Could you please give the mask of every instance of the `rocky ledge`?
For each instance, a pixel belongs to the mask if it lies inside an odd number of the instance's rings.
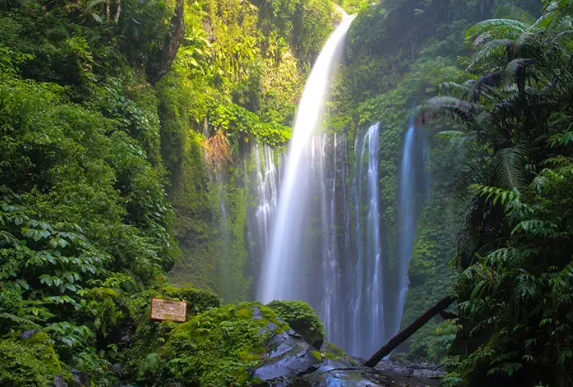
[[[341,350],[328,342],[321,344],[320,348],[313,347],[302,335],[291,329],[274,335],[266,344],[267,354],[252,372],[253,378],[253,386],[260,387],[371,387],[379,386],[384,387],[416,387],[439,386],[438,378],[442,374],[427,367],[422,367],[414,365],[405,367],[386,361],[374,369],[361,366],[359,362],[346,354]],[[263,330],[272,331],[277,327],[271,323]],[[255,309],[253,318],[257,318],[258,313]]]

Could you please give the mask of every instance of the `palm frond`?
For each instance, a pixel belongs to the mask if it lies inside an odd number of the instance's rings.
[[[562,269],[554,280],[553,285],[552,292],[554,295],[563,292],[571,292],[569,287],[573,278],[573,260]]]

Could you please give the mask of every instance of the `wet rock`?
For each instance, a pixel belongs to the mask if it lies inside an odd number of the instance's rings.
[[[407,376],[409,375],[413,377],[425,379],[432,381],[437,381],[446,373],[434,364],[426,363],[419,363],[405,364],[385,359],[382,361],[375,367],[378,371],[400,376]]]
[[[392,386],[392,380],[388,377],[380,374],[370,368],[360,367],[351,367],[349,368],[335,368],[323,372],[319,371],[304,376],[303,379],[308,382],[310,386],[315,387],[343,386],[354,387],[375,387],[380,386],[384,387],[388,386]]]
[[[86,372],[80,371],[76,369],[72,369],[70,372],[72,375],[73,379],[75,383],[73,386],[76,387],[89,387],[91,386],[91,382],[90,377]]]
[[[266,305],[270,308],[295,331],[307,341],[311,345],[319,351],[324,341],[324,326],[320,320],[315,310],[303,301],[276,301],[276,300]]]
[[[34,335],[40,332],[40,330],[26,330],[28,331],[24,331],[20,334],[19,338],[24,339],[28,339]]]
[[[320,349],[323,344],[324,340],[322,333],[317,330],[314,330],[307,326],[303,324],[297,325],[299,324],[292,324],[291,322],[292,326],[291,327],[309,343],[316,349]]]
[[[289,334],[287,331],[274,336],[267,344],[267,354],[261,363],[253,373],[253,377],[261,383],[260,385],[273,386],[288,386],[291,381],[297,378],[297,376],[306,372],[314,366],[319,361],[306,341],[296,334]]]
[[[262,313],[260,309],[258,307],[254,306],[251,308],[253,311],[253,316],[252,318],[256,320],[260,320],[263,319]]]
[[[423,370],[398,366],[392,368],[385,364],[386,370],[379,370],[361,366],[357,361],[332,344],[325,343],[322,348],[322,352],[315,351],[297,332],[289,331],[273,336],[266,345],[268,353],[265,358],[253,372],[253,386],[262,387],[419,387],[438,386],[437,380],[425,378],[414,374]]]
[[[64,380],[62,376],[63,375],[56,375],[54,378],[54,387],[68,387],[68,385]]]

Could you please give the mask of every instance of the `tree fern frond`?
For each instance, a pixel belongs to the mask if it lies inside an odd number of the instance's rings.
[[[494,157],[494,163],[497,185],[502,188],[510,190],[523,188],[525,184],[525,166],[527,159],[527,149],[521,146],[517,146],[512,148],[505,148],[497,151]]]
[[[525,23],[511,19],[489,19],[476,24],[466,31],[466,39],[470,41],[485,33],[489,33],[493,37],[499,37],[514,38],[526,31],[530,27]]]
[[[517,285],[516,290],[518,295],[523,299],[529,299],[534,297],[538,294],[539,290],[536,281],[535,276],[522,270],[522,273],[517,276]]]
[[[495,12],[494,18],[499,19],[506,19],[519,20],[530,24],[535,22],[535,18],[531,16],[529,12],[520,7],[514,5],[508,4],[504,4],[499,6]]]
[[[553,281],[552,293],[555,295],[560,293],[564,290],[566,292],[570,292],[570,288],[571,280],[573,280],[573,258],[571,262],[564,267]]]
[[[447,119],[454,122],[458,122],[462,123],[470,121],[479,113],[479,107],[473,103],[453,97],[440,96],[432,98],[425,103],[420,109],[419,115],[423,122],[427,122],[443,118]]]
[[[446,96],[455,97],[460,99],[467,98],[470,92],[470,87],[467,83],[461,84],[454,82],[445,82],[437,85],[437,91],[439,96]]]
[[[520,232],[524,232],[533,236],[546,238],[549,239],[553,239],[563,236],[558,231],[558,226],[554,223],[537,219],[527,219],[529,220],[524,220],[518,223],[516,227],[512,230],[512,234]]]
[[[495,39],[484,43],[480,48],[474,55],[470,67],[480,62],[485,61],[489,61],[493,57],[507,57],[507,53],[511,48],[513,44],[513,39]]]
[[[8,320],[12,322],[13,323],[18,325],[20,329],[24,328],[25,329],[37,329],[41,326],[30,319],[25,317],[20,317],[10,313],[0,313],[0,319]]]
[[[513,203],[508,207],[511,209],[519,206],[519,193],[516,189],[512,190],[508,190],[501,188],[476,184],[471,186],[471,189],[475,195],[483,197],[487,200],[491,200],[492,204],[496,205],[498,201],[503,205],[507,207],[508,203]]]

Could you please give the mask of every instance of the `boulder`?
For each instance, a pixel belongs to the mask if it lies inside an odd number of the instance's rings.
[[[324,343],[320,352],[315,350],[303,337],[296,332],[291,330],[273,336],[266,344],[267,353],[264,358],[253,371],[253,386],[260,387],[399,387],[419,387],[438,386],[437,381],[390,370],[381,371],[361,366],[358,362],[330,343]]]
[[[304,302],[300,301],[274,301],[266,305],[274,311],[281,320],[285,322],[311,345],[318,350],[323,346],[325,332],[323,325],[315,310],[311,306]]]

